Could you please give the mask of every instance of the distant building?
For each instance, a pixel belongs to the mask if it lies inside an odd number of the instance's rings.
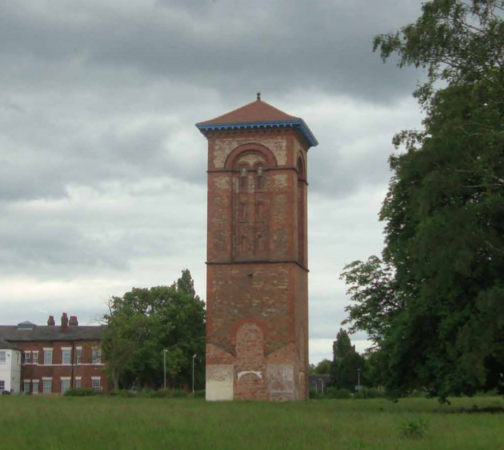
[[[0,392],[3,383],[5,390],[11,390],[15,393],[20,392],[27,394],[62,394],[71,388],[92,388],[99,391],[107,392],[109,388],[107,380],[103,372],[104,363],[101,355],[100,338],[105,326],[79,326],[77,316],[72,316],[68,319],[67,314],[63,313],[60,326],[56,326],[53,316],[49,317],[47,326],[39,326],[29,322],[23,322],[15,326],[0,326]]]
[[[20,389],[21,369],[21,351],[14,345],[1,339],[0,340],[0,395],[5,391],[13,393],[19,393]]]

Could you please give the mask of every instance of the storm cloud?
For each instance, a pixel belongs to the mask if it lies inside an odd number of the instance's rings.
[[[193,125],[253,101],[260,90],[265,101],[290,114],[304,118],[321,144],[309,152],[310,326],[312,362],[331,355],[331,342],[345,316],[344,307],[349,301],[339,276],[345,264],[382,251],[382,226],[376,218],[390,178],[388,164],[392,135],[402,129],[420,127],[421,116],[411,94],[421,73],[410,69],[398,69],[393,60],[385,64],[371,50],[374,35],[394,31],[417,18],[421,6],[416,0],[256,0],[174,0],[44,1],[6,0],[0,7],[0,304],[10,306],[0,316],[2,325],[27,320],[43,324],[49,314],[78,313],[81,323],[92,322],[104,312],[103,300],[131,289],[171,283],[186,266],[194,275],[198,293],[205,298],[206,208],[206,141]],[[358,348],[364,349],[366,337],[358,334]]]

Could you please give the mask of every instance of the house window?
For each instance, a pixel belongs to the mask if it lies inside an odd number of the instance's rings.
[[[38,364],[38,351],[34,351],[33,354],[33,364]]]
[[[97,391],[101,391],[101,378],[99,377],[92,377],[92,388]]]
[[[82,356],[82,349],[81,347],[77,347],[76,350],[76,364],[81,364]]]
[[[44,365],[52,365],[53,357],[53,349],[44,349]]]
[[[52,378],[45,378],[47,379],[43,379],[43,392],[44,394],[48,394],[52,393]]]
[[[82,387],[81,378],[82,377],[76,377],[75,380],[75,388],[80,388]]]
[[[30,392],[30,380],[24,380],[24,389],[23,389],[25,394],[29,394]]]
[[[70,388],[70,383],[71,379],[68,377],[64,377],[66,378],[61,378],[61,394],[65,394]]]
[[[25,352],[24,355],[25,363],[27,364],[31,363],[31,352],[29,351]]]
[[[0,393],[4,391],[5,389],[5,382],[4,380],[0,380]]]
[[[95,364],[101,364],[101,349],[98,347],[93,347],[92,352],[92,363]]]
[[[32,393],[34,394],[38,394],[39,392],[39,380],[33,380],[32,383]]]
[[[6,363],[6,352],[4,351],[0,351],[0,364],[2,364]]]
[[[69,365],[71,364],[71,348],[63,348],[62,351],[62,364]]]

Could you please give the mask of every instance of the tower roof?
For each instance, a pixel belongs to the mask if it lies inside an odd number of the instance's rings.
[[[257,100],[216,118],[196,124],[196,127],[205,135],[212,130],[238,129],[257,128],[268,128],[289,127],[294,128],[299,130],[310,146],[317,146],[318,142],[313,134],[306,124],[301,118],[289,115],[284,112],[261,100],[259,93]]]

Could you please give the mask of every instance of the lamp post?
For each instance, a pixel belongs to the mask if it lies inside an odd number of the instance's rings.
[[[166,391],[166,359],[167,349],[165,349],[163,350],[164,360],[164,388]]]
[[[195,391],[195,359],[197,355],[198,354],[194,354],[192,358],[192,392],[194,395]]]

